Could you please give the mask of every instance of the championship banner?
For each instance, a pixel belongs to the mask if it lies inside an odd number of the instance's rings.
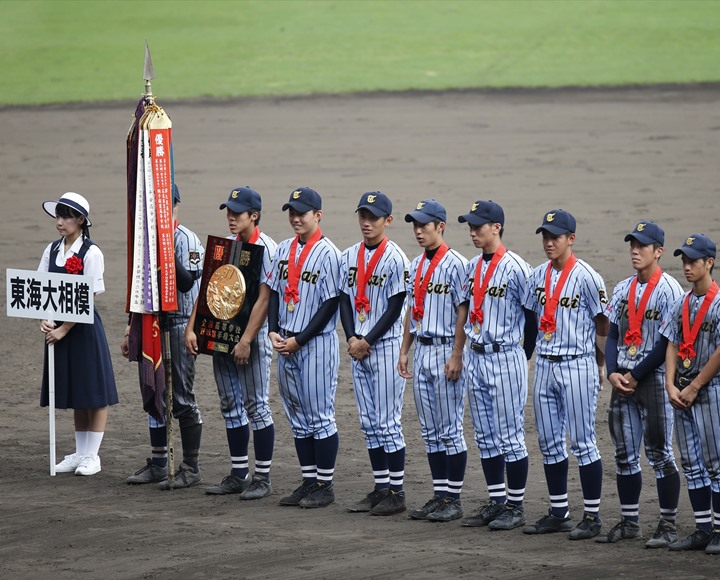
[[[200,291],[194,328],[197,339],[199,351],[204,354],[211,354],[215,352],[230,353],[241,337],[246,328],[253,307],[258,297],[264,250],[263,246],[242,242],[228,238],[208,236]]]

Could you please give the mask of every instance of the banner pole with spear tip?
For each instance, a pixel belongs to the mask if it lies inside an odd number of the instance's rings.
[[[145,90],[137,106],[127,140],[128,224],[128,273],[127,310],[140,316],[131,316],[130,345],[131,360],[137,360],[140,365],[140,379],[144,409],[157,420],[165,422],[168,442],[168,489],[174,489],[174,458],[172,408],[173,394],[171,352],[167,312],[178,310],[172,215],[172,123],[162,108],[158,106],[152,93],[151,81],[155,76],[148,44],[146,40],[144,71]],[[133,348],[133,338],[140,347]]]

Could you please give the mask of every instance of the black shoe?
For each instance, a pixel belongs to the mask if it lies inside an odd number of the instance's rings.
[[[678,540],[668,545],[668,549],[672,551],[703,550],[705,550],[711,541],[711,532],[700,529],[696,529],[693,533],[682,540]]]
[[[645,544],[645,548],[664,548],[678,539],[676,527],[672,522],[663,518],[660,518],[657,528],[652,537]]]
[[[202,482],[202,476],[199,468],[195,469],[184,463],[181,463],[174,476],[173,489],[181,489],[196,486]],[[163,490],[167,490],[171,489],[169,479],[166,479],[158,484],[159,489]]]
[[[714,529],[711,534],[710,539],[705,549],[706,554],[716,555],[720,554],[720,530]]]
[[[133,485],[152,483],[158,483],[168,478],[168,470],[167,466],[161,467],[153,464],[151,459],[146,459],[146,465],[127,478],[126,483]]]
[[[425,505],[420,508],[414,510],[409,513],[409,517],[412,519],[421,520],[425,520],[429,514],[435,511],[442,503],[442,499],[438,496],[434,495]]]
[[[379,504],[389,493],[389,488],[384,488],[382,489],[377,489],[369,493],[360,501],[347,508],[347,511],[353,513],[370,512],[372,508]]]
[[[300,486],[295,489],[291,494],[280,499],[278,503],[282,506],[298,506],[301,500],[306,497],[309,493],[315,489],[314,487],[315,483],[307,483],[303,482]]]
[[[549,511],[548,515],[544,516],[534,524],[530,524],[523,529],[523,533],[528,534],[543,534],[559,532],[570,532],[573,528],[573,523],[571,517],[560,518],[555,516]]]
[[[504,511],[488,524],[488,528],[494,530],[511,530],[526,524],[525,512],[523,507],[514,505],[504,504]]]
[[[249,486],[251,482],[249,475],[243,479],[232,474],[224,478],[220,484],[206,487],[205,490],[206,494],[213,495],[240,494],[244,492]]]
[[[247,489],[240,494],[240,498],[243,500],[251,500],[260,499],[269,496],[272,492],[272,486],[270,481],[268,478],[255,474],[252,478],[251,482]]]
[[[405,491],[399,491],[389,490],[383,499],[370,510],[370,514],[378,516],[388,516],[403,512],[406,510]]]
[[[623,540],[642,539],[642,533],[639,523],[628,520],[623,520],[616,524],[606,535],[598,536],[595,540],[596,543],[614,543]]]
[[[437,509],[427,515],[426,520],[436,522],[447,522],[462,518],[463,514],[463,507],[460,499],[458,498],[444,497]]]
[[[318,508],[325,507],[335,502],[334,490],[332,482],[322,482],[318,481],[314,484],[314,488],[303,498],[299,502],[299,507],[304,508]]]
[[[571,540],[578,540],[589,539],[599,535],[602,524],[600,517],[596,515],[588,513],[585,513],[581,521],[569,534],[568,538]]]
[[[467,517],[462,519],[461,524],[467,527],[479,527],[486,526],[497,517],[505,511],[505,504],[495,502],[494,500],[489,500],[488,502],[481,506],[477,512]]]

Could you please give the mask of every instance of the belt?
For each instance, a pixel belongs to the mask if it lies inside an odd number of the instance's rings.
[[[281,328],[279,332],[284,338],[291,338],[296,336],[300,333],[288,331],[284,329]]]
[[[470,345],[471,350],[477,353],[483,354],[490,353],[500,353],[504,346],[498,343],[486,344],[471,342]]]
[[[418,342],[423,345],[434,345],[447,344],[451,343],[454,339],[454,337],[426,337],[416,336]]]
[[[697,373],[696,375],[690,376],[680,377],[682,376],[676,376],[676,380],[677,386],[681,387],[679,388],[684,388],[688,386],[697,376]]]
[[[551,362],[561,362],[565,361],[574,360],[578,358],[583,355],[568,355],[564,356],[540,354],[540,358],[541,357]]]

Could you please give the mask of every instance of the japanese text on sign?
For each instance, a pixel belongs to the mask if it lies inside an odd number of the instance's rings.
[[[66,321],[84,323],[94,323],[93,287],[93,280],[91,276],[42,272],[30,270],[7,269],[6,299],[8,316],[17,317]]]

